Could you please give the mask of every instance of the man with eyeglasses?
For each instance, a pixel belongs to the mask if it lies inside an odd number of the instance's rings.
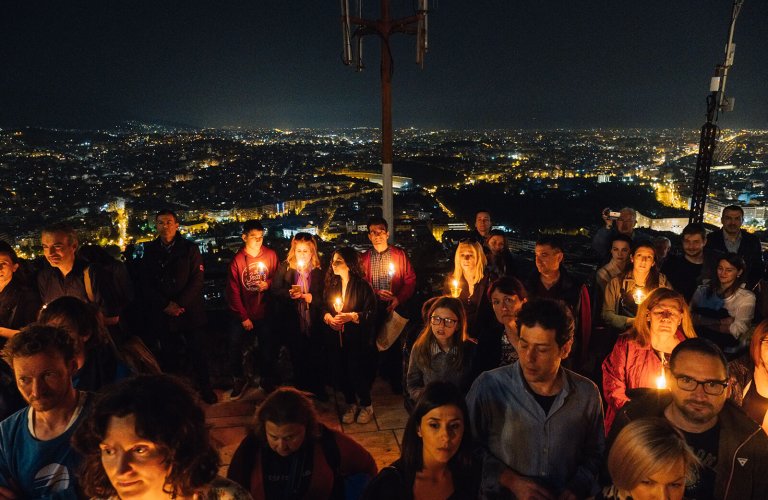
[[[573,344],[573,320],[567,307],[560,302],[547,299],[534,299],[524,304],[517,315],[519,362],[482,373],[475,381],[467,396],[470,421],[483,463],[480,498],[508,498],[510,493],[517,499],[537,498],[570,500],[595,496],[599,488],[598,475],[605,449],[602,403],[598,388],[593,382],[561,366],[561,361],[568,357]]]
[[[397,325],[391,324],[395,319],[401,328],[411,316],[409,301],[415,292],[416,284],[416,275],[405,251],[388,243],[389,234],[387,221],[381,217],[372,217],[368,222],[368,236],[373,248],[364,252],[361,257],[361,263],[365,274],[365,278],[373,288],[377,297],[376,331],[379,335],[379,348],[385,348],[380,357],[380,375],[390,383],[393,392],[402,393],[402,346]]]
[[[768,437],[763,430],[728,399],[730,388],[727,362],[721,350],[711,341],[701,338],[692,338],[682,342],[672,351],[665,375],[668,391],[638,397],[626,405],[618,415],[611,429],[610,444],[628,422],[639,418],[664,417],[682,432],[687,442],[701,460],[702,464],[697,473],[686,485],[685,499],[763,499],[768,491]]]
[[[176,213],[169,209],[163,209],[157,213],[155,219],[157,238],[144,246],[144,253],[139,266],[140,281],[148,330],[154,338],[148,339],[155,348],[163,371],[187,375],[194,379],[203,401],[211,405],[217,401],[217,396],[211,388],[208,367],[206,341],[204,327],[206,320],[202,290],[204,282],[204,267],[200,250],[196,244],[182,236],[179,231],[179,221]]]
[[[243,241],[243,245],[230,262],[227,280],[226,297],[231,316],[229,332],[229,362],[233,380],[233,387],[230,393],[230,400],[237,400],[243,395],[253,375],[253,366],[248,366],[248,371],[244,370],[244,364],[251,365],[255,341],[259,342],[260,385],[267,392],[273,391],[277,382],[275,365],[278,358],[280,343],[269,323],[267,309],[270,299],[269,292],[278,264],[278,258],[273,250],[263,245],[264,227],[259,220],[248,220],[243,225],[241,237]]]

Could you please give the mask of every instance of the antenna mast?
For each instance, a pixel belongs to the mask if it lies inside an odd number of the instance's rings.
[[[381,76],[381,101],[382,119],[381,134],[383,197],[382,203],[383,217],[387,220],[390,230],[390,240],[394,240],[395,230],[393,212],[393,193],[392,174],[393,148],[391,83],[393,70],[392,66],[393,60],[389,41],[390,35],[397,33],[412,34],[416,35],[416,62],[422,67],[428,43],[427,28],[428,0],[417,0],[417,9],[413,15],[398,19],[390,19],[390,0],[380,0],[380,18],[376,20],[363,19],[362,14],[362,0],[357,0],[357,16],[352,16],[349,7],[349,0],[341,0],[341,18],[343,42],[342,62],[346,65],[351,65],[354,61],[357,72],[363,70],[362,47],[363,36],[376,35],[380,38],[381,50],[380,72]],[[353,55],[352,42],[356,38],[356,49]]]
[[[745,0],[734,0],[732,10],[731,19],[725,51],[725,59],[723,64],[716,66],[715,73],[711,80],[710,87],[710,93],[707,97],[707,122],[702,126],[693,189],[691,197],[691,207],[689,217],[689,223],[702,223],[709,185],[710,172],[713,162],[719,134],[719,129],[716,125],[720,112],[733,111],[734,99],[725,97],[725,88],[728,72],[733,63],[735,48],[733,41],[736,20]]]

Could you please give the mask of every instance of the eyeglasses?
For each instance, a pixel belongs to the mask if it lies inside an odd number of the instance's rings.
[[[717,396],[722,394],[728,386],[728,381],[714,380],[700,381],[687,376],[675,376],[678,388],[688,392],[692,392],[696,390],[699,385],[701,385],[705,393],[710,395]]]
[[[449,328],[454,326],[459,320],[448,318],[444,318],[434,315],[430,317],[430,321],[433,326],[437,326],[442,323],[444,326]]]

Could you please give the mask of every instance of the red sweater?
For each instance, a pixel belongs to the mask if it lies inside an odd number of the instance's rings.
[[[248,319],[255,321],[264,319],[266,312],[266,297],[268,289],[264,292],[259,292],[257,286],[259,279],[259,263],[264,264],[267,282],[271,288],[273,278],[278,265],[278,260],[275,252],[267,247],[262,246],[259,255],[255,257],[249,256],[242,247],[230,262],[226,296],[229,308],[242,322]]]

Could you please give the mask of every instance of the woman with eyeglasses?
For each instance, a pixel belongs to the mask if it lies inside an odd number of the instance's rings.
[[[464,307],[466,314],[468,336],[475,339],[492,323],[493,314],[486,293],[489,283],[489,278],[484,272],[487,260],[482,247],[478,242],[470,240],[463,240],[458,243],[455,255],[455,264],[453,273],[448,276],[445,285],[445,294],[459,299]]]
[[[363,425],[369,423],[373,417],[373,408],[370,394],[376,370],[376,358],[374,329],[376,304],[374,291],[365,279],[358,252],[350,247],[340,247],[333,254],[331,264],[326,274],[323,303],[324,321],[332,331],[330,346],[335,377],[345,397],[346,407],[342,415],[342,423],[349,424],[356,422]]]
[[[631,263],[626,272],[611,279],[605,289],[604,302],[602,308],[602,319],[608,325],[620,331],[632,327],[640,304],[656,289],[660,287],[671,288],[668,284],[665,276],[659,272],[655,265],[656,250],[650,242],[641,242],[634,248],[630,259]]]
[[[749,417],[762,426],[763,430],[768,434],[768,318],[759,324],[753,334],[747,354],[729,364],[729,373],[731,374],[732,388],[730,395],[731,399],[739,405]]]
[[[718,260],[715,277],[708,284],[699,286],[691,299],[691,308],[694,323],[700,335],[714,342],[727,353],[738,352],[742,341],[746,342],[754,314],[756,299],[755,294],[746,289],[745,260],[736,253],[729,253]]]
[[[606,401],[605,416],[605,425],[608,432],[617,413],[631,398],[628,393],[633,389],[646,388],[661,388],[665,386],[663,381],[665,372],[668,368],[668,359],[673,349],[682,341],[696,336],[684,297],[673,290],[665,288],[657,288],[640,304],[633,328],[619,337],[610,354],[602,363],[603,383],[603,393]]]
[[[437,299],[432,303],[427,314],[428,322],[414,344],[410,355],[406,381],[408,396],[414,401],[418,401],[427,385],[431,382],[439,380],[452,383],[463,392],[467,390],[473,348],[474,344],[467,340],[465,314],[461,302],[455,298],[444,296]]]
[[[309,233],[302,232],[294,234],[286,260],[279,265],[273,284],[273,290],[277,300],[277,312],[291,356],[297,387],[302,390],[310,392],[319,400],[324,401],[328,399],[325,388],[324,345],[322,335],[323,302],[322,297],[324,283],[315,238]]]
[[[488,293],[496,320],[495,328],[490,328],[480,336],[473,361],[473,378],[477,377],[481,372],[511,364],[518,361],[517,343],[519,339],[519,334],[516,322],[517,314],[528,299],[528,294],[522,282],[512,276],[505,276],[491,283]]]

